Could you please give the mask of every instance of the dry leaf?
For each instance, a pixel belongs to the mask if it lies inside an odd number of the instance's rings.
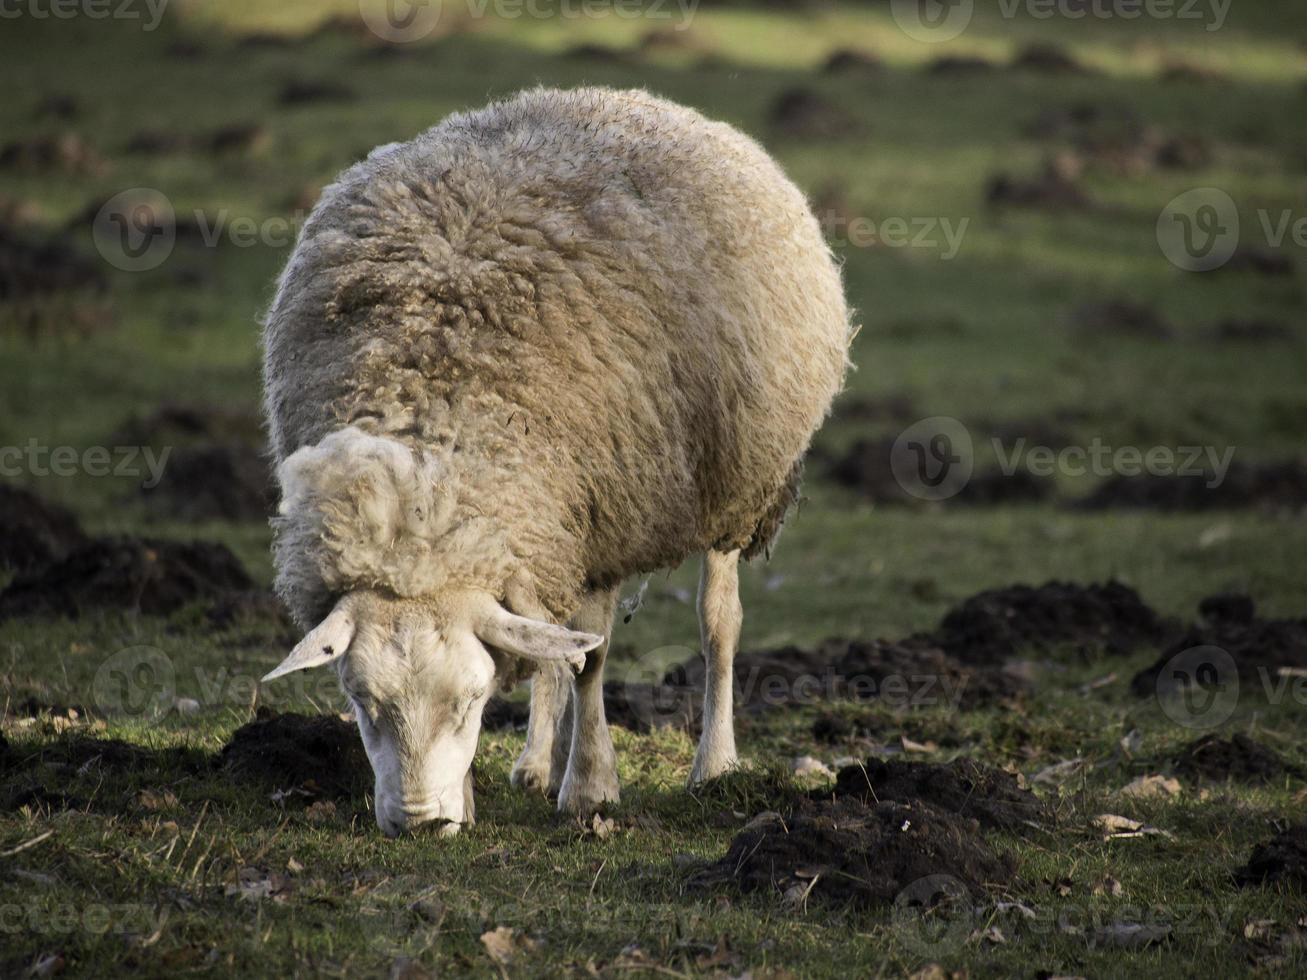
[[[1091,888],[1091,893],[1096,896],[1103,895],[1118,897],[1124,893],[1123,887],[1119,881],[1111,876],[1105,876]]]
[[[533,952],[539,944],[516,929],[508,926],[500,926],[495,929],[482,934],[480,938],[489,956],[501,965],[508,966],[519,954]]]
[[[929,753],[937,751],[938,746],[934,741],[928,740],[925,742],[917,742],[905,736],[901,736],[900,740],[902,748],[906,752],[921,753]]]
[[[1181,791],[1181,785],[1177,779],[1157,774],[1141,776],[1132,781],[1118,791],[1118,795],[1136,798],[1144,798],[1173,797],[1179,795]]]

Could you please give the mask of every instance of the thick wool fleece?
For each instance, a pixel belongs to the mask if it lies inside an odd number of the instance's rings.
[[[457,114],[408,143],[380,147],[324,191],[284,271],[264,329],[266,407],[283,493],[276,548],[279,589],[301,623],[310,625],[345,591],[369,586],[412,598],[470,586],[501,596],[523,584],[559,620],[574,612],[584,591],[673,564],[709,547],[757,552],[768,544],[796,493],[800,459],[843,381],[850,329],[838,271],[803,196],[757,144],[734,129],[643,91],[534,90],[474,112]]]

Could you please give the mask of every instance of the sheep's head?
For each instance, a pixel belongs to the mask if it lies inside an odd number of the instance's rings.
[[[375,592],[353,592],[340,599],[331,613],[297,645],[281,665],[264,677],[265,682],[297,670],[334,663],[354,711],[375,778],[375,811],[379,828],[390,837],[428,822],[447,835],[473,819],[471,767],[480,731],[482,710],[502,678],[515,672],[511,657],[540,662],[566,662],[579,670],[586,652],[600,645],[602,638],[512,614],[486,593],[465,593],[436,600],[387,598]]]

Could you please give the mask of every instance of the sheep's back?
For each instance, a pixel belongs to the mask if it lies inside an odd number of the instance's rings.
[[[282,456],[353,416],[402,418],[404,432],[423,440],[453,440],[484,462],[487,494],[521,498],[516,517],[558,527],[558,535],[535,526],[524,549],[546,563],[559,552],[557,575],[601,584],[673,563],[706,546],[757,548],[774,532],[779,511],[792,499],[795,468],[843,379],[849,327],[838,271],[803,197],[757,144],[730,127],[644,93],[588,89],[571,92],[536,90],[482,110],[452,117],[411,142],[379,150],[326,191],[288,268],[268,325],[269,401],[275,451]],[[330,419],[295,398],[310,383],[335,407]],[[277,314],[283,295],[324,313],[319,318]]]

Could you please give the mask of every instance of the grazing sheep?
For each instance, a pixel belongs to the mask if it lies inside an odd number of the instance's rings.
[[[617,591],[622,580],[705,553],[699,600],[707,672],[704,729],[690,780],[713,778],[737,763],[731,714],[732,662],[741,625],[736,561],[765,551],[796,497],[801,458],[844,378],[850,329],[837,268],[802,195],[758,145],[729,126],[639,91],[537,89],[474,112],[456,114],[410,142],[380,147],[324,190],[283,273],[264,329],[266,407],[282,495],[274,547],[279,591],[309,634],[268,678],[333,661],[353,705],[375,774],[377,822],[388,835],[433,819],[448,833],[473,817],[470,772],[484,705],[495,689],[534,671],[527,745],[513,772],[514,784],[559,793],[559,809],[582,814],[619,797],[614,752],[604,716],[601,679]],[[570,747],[564,743],[569,689],[573,699]]]

